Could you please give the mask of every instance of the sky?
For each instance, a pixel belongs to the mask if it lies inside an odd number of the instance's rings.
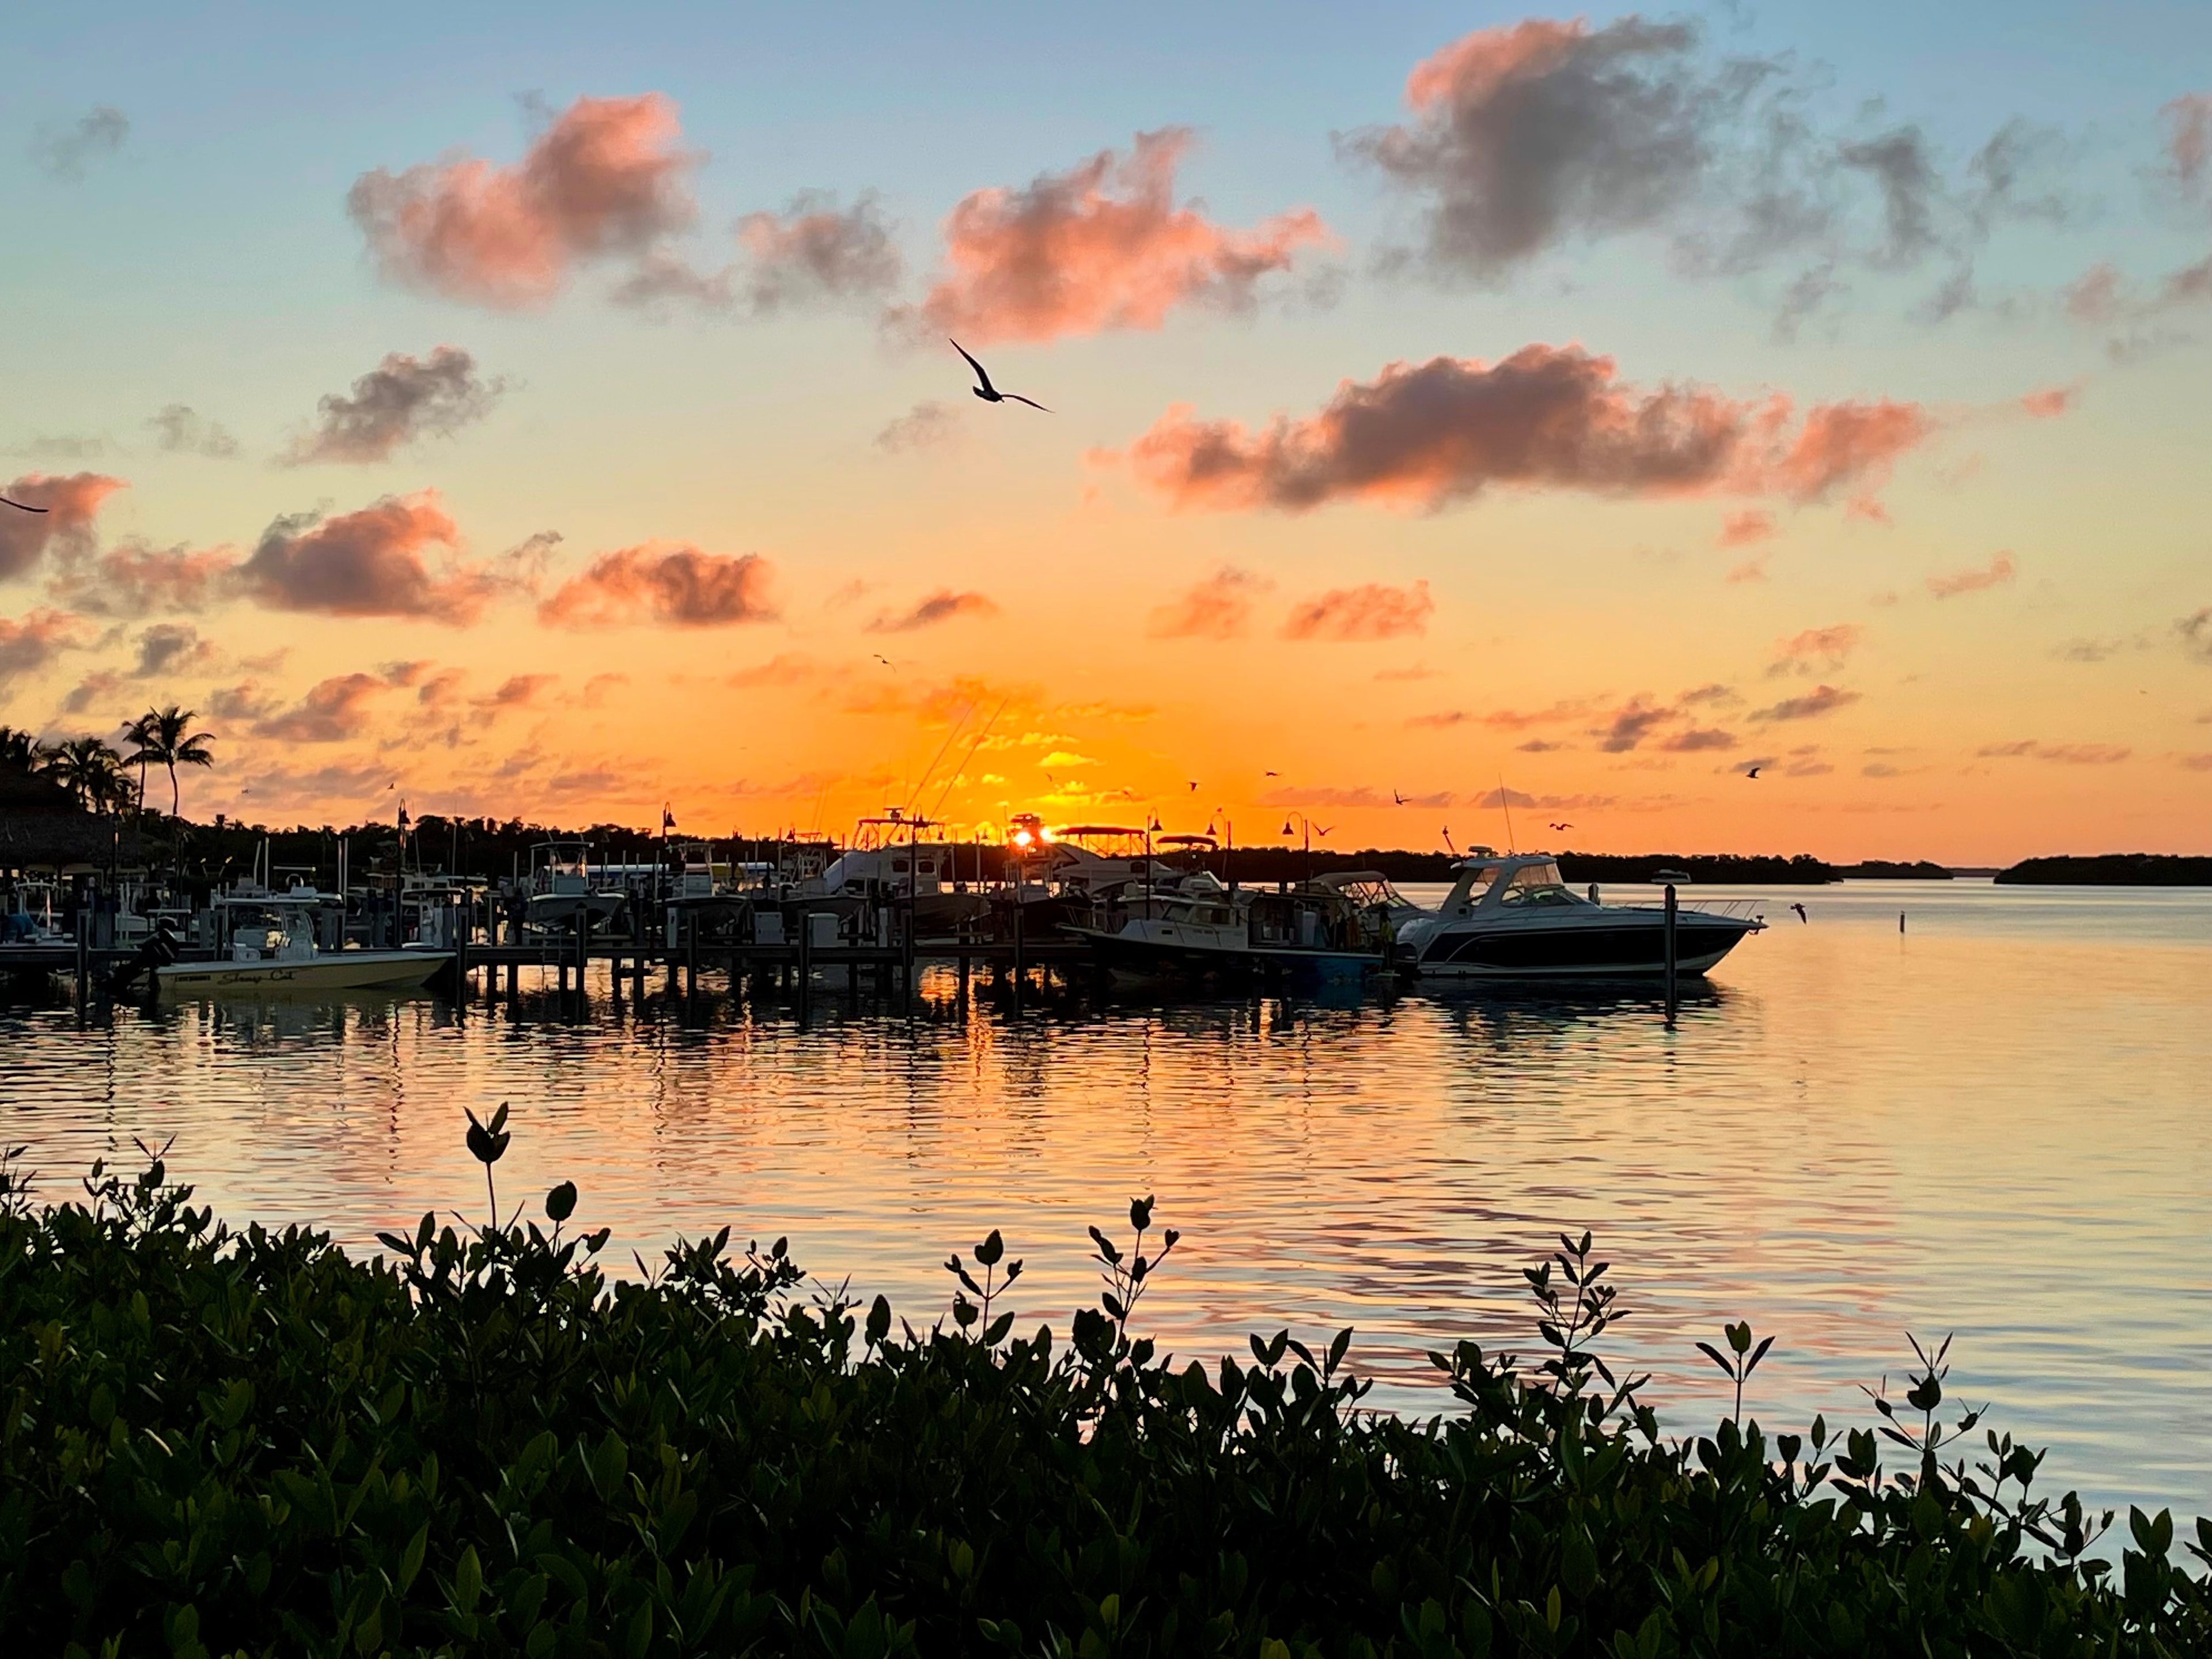
[[[387,5],[368,18],[252,5],[16,6],[0,60],[0,283],[9,351],[0,441],[0,720],[51,738],[109,732],[155,703],[197,709],[218,763],[184,781],[187,815],[324,823],[446,811],[760,835],[901,807],[994,836],[1012,812],[1358,848],[1501,844],[2000,861],[2048,852],[2212,851],[2212,12],[2201,5],[1883,4],[1572,15],[1487,6]],[[978,398],[951,338],[1040,409]]]

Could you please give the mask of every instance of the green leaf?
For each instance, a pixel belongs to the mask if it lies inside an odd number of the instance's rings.
[[[465,1546],[455,1568],[452,1601],[456,1610],[465,1616],[473,1613],[483,1589],[483,1573],[480,1561],[473,1544]]]

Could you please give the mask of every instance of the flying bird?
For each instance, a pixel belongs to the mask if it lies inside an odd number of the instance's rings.
[[[1279,771],[1272,770],[1267,770],[1263,773],[1263,776],[1271,777],[1279,776]]]
[[[1748,769],[1746,775],[1747,779],[1757,780],[1762,769],[1759,765],[1753,765]]]
[[[1188,781],[1189,788],[1191,792],[1195,793],[1198,789],[1200,786],[1199,782],[1194,781]]]
[[[1330,832],[1333,826],[1315,826],[1315,835],[1325,838]]]
[[[1552,823],[1549,826],[1553,830],[1560,831],[1570,830],[1575,827],[1570,823]]]
[[[1802,902],[1793,902],[1788,907],[1797,915],[1802,923],[1808,921],[1806,908]]]
[[[1395,804],[1401,806],[1407,804],[1407,798],[1394,788],[1393,793]]]
[[[1052,412],[1043,405],[1019,394],[1003,393],[994,387],[982,365],[955,341],[950,342],[972,368],[980,383],[970,391],[981,400],[995,403],[1015,400],[1043,412]]]
[[[23,511],[43,514],[49,511],[47,507],[33,506],[0,495],[0,501]]]

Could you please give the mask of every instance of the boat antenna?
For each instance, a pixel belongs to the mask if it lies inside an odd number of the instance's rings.
[[[959,775],[964,772],[1011,702],[1009,696],[1003,699],[995,712],[979,731],[959,766],[941,790],[936,804],[930,814],[933,817],[940,816],[942,808]]]
[[[1499,776],[1499,802],[1504,811],[1508,831],[1509,852],[1518,852],[1511,821],[1510,795],[1501,773]]]
[[[921,795],[937,770],[951,743],[977,708],[972,699],[963,708],[958,720],[953,722],[930,766],[913,787],[908,797],[909,807],[919,809]]]

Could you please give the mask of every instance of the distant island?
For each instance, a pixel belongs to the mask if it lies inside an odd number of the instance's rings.
[[[2137,853],[2086,856],[2062,855],[2027,859],[1996,873],[1995,882],[2002,884],[2170,886],[2212,886],[2212,856],[2153,854]]]
[[[1844,879],[1953,879],[1958,872],[1928,860],[1908,862],[1871,860],[1840,867],[1838,873]]]

